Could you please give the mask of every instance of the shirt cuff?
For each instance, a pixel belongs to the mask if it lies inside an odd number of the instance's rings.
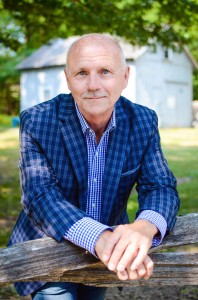
[[[114,231],[108,226],[104,225],[93,219],[88,217],[84,217],[78,221],[72,226],[71,226],[69,230],[65,233],[64,238],[81,247],[87,250],[95,256],[97,257],[95,251],[95,246],[96,242],[100,235],[103,231],[107,230]]]
[[[148,221],[153,224],[158,228],[159,232],[160,233],[153,237],[152,245],[154,247],[160,245],[166,233],[167,229],[167,223],[165,219],[162,215],[155,211],[149,210],[143,210],[139,215],[136,220],[143,219]]]

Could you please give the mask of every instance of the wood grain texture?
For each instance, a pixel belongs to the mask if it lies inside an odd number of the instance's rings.
[[[177,222],[173,231],[170,235],[165,238],[161,245],[150,250],[150,255],[154,262],[155,266],[152,278],[147,281],[143,280],[133,281],[119,281],[114,273],[109,271],[101,262],[83,249],[76,246],[69,242],[65,241],[58,243],[54,240],[50,238],[44,238],[19,244],[6,248],[0,250],[0,284],[4,283],[22,281],[33,281],[37,280],[46,281],[58,281],[79,282],[90,285],[101,286],[133,286],[142,285],[146,286],[167,285],[198,285],[198,253],[152,253],[160,250],[178,246],[198,243],[198,214],[189,214],[187,215],[178,217]]]

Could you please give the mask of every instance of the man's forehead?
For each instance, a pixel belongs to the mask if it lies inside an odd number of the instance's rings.
[[[88,46],[84,48],[80,48],[79,51],[76,51],[71,54],[69,60],[68,59],[68,64],[69,68],[76,69],[93,69],[91,68],[98,69],[113,69],[117,67],[120,67],[121,60],[119,58],[118,53],[114,55],[112,51],[107,48],[95,47],[91,47],[89,48]]]
[[[89,44],[97,46],[105,46],[110,45],[114,47],[120,47],[118,43],[111,37],[107,35],[103,34],[88,34],[83,36],[74,42],[72,46],[71,45],[71,50],[75,49],[75,47],[84,47]]]
[[[109,57],[114,60],[120,60],[120,61],[123,66],[127,65],[124,57],[123,52],[120,46],[113,38],[103,34],[89,34],[83,36],[73,43],[69,49],[67,54],[67,58],[66,62],[67,66],[72,62],[72,63],[78,58],[83,56],[89,58],[93,56],[91,55],[96,53],[100,55],[104,55],[108,58]]]
[[[109,51],[110,51],[114,53],[118,53],[118,49],[111,43],[104,41],[104,43],[94,43],[94,42],[89,40],[88,42],[83,41],[75,45],[70,54],[70,55],[74,54],[75,55],[83,54],[85,55],[89,55],[94,54],[94,50],[95,51],[98,53],[109,53]]]

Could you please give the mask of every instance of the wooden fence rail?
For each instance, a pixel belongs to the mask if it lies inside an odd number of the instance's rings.
[[[143,280],[129,281],[119,281],[115,273],[110,271],[98,260],[90,254],[87,254],[86,251],[66,241],[59,243],[50,238],[46,238],[30,241],[5,248],[0,250],[0,285],[7,283],[22,281],[62,281],[75,282],[98,286],[133,286],[142,285],[146,286],[167,285],[198,285],[198,252],[193,253],[167,252],[156,253],[157,251],[174,247],[198,243],[198,213],[194,213],[178,217],[176,225],[172,233],[166,237],[162,244],[158,247],[150,249],[150,255],[154,262],[154,272],[152,278],[147,281]]]

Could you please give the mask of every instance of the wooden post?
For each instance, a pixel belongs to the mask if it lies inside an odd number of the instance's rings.
[[[198,285],[198,253],[180,253],[176,252],[160,253],[154,253],[154,252],[172,247],[177,247],[182,245],[186,245],[198,243],[198,213],[178,217],[176,225],[172,233],[166,237],[162,244],[158,247],[150,249],[150,255],[155,264],[154,271],[152,278],[147,281],[143,280],[129,281],[119,281],[115,273],[110,271],[97,259],[83,249],[72,244],[66,241],[59,243],[49,237],[14,245],[0,250],[0,285],[7,283],[25,281],[62,281],[75,282],[98,286],[133,286],[142,285],[146,286],[165,285]]]

